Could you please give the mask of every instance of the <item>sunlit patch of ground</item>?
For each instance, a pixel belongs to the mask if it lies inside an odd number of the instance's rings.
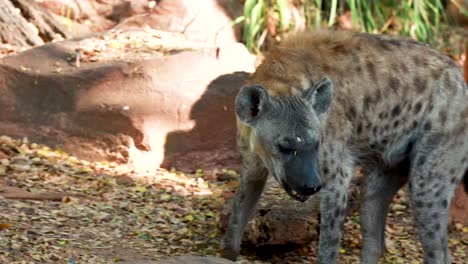
[[[7,137],[0,137],[0,249],[0,263],[111,263],[123,260],[156,260],[164,256],[182,254],[214,255],[219,254],[219,243],[222,235],[218,228],[221,209],[228,194],[237,187],[237,181],[230,171],[220,172],[231,175],[220,181],[215,179],[205,180],[202,170],[192,174],[161,170],[155,175],[136,175],[123,166],[111,163],[96,163],[83,161],[47,147],[20,140],[13,140]],[[388,251],[381,263],[421,263],[421,252],[406,195],[402,190],[396,198],[388,219],[387,234]],[[361,241],[358,215],[354,215],[345,223],[340,258],[342,263],[358,263]],[[309,246],[276,256],[267,261],[260,261],[256,255],[244,256],[240,263],[309,263],[315,260],[318,245],[314,242]],[[468,228],[458,225],[450,228],[450,246],[454,263],[465,263],[468,253]]]
[[[23,198],[25,190],[37,194],[36,200],[22,199],[0,199],[0,263],[13,263],[17,261],[52,262],[75,261],[79,263],[107,263],[124,259],[157,259],[163,256],[189,252],[197,252],[201,254],[213,254],[217,253],[218,237],[217,221],[219,208],[225,200],[221,197],[223,184],[215,182],[208,183],[199,175],[190,175],[174,172],[160,171],[157,175],[142,177],[133,174],[124,167],[105,163],[89,163],[39,145],[21,142],[2,137],[0,141],[0,196],[5,195],[12,198]],[[50,193],[61,193],[63,197],[61,201],[49,201]]]

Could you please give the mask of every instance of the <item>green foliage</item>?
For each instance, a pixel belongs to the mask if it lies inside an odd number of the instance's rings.
[[[72,9],[68,7],[62,6],[61,9],[60,13],[64,21],[64,23],[69,31],[71,31],[72,27],[72,17],[71,19],[72,13]]]
[[[420,41],[436,46],[441,45],[440,33],[446,21],[443,3],[447,1],[437,0],[332,0],[327,1],[319,0],[295,0],[291,6],[288,0],[246,0],[244,6],[244,15],[239,21],[243,21],[243,40],[249,50],[256,52],[260,50],[266,39],[279,40],[284,34],[300,28],[340,27],[371,33],[396,34],[408,36]],[[352,27],[341,25],[345,19]],[[463,7],[459,7],[462,13],[466,12]]]
[[[253,50],[256,47],[255,42],[258,38],[259,32],[264,26],[265,21],[264,16],[265,11],[264,0],[246,0],[244,7],[244,12],[243,41],[249,50]]]

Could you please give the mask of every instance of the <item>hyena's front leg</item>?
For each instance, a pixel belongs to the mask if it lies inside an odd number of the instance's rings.
[[[419,235],[423,250],[424,264],[447,264],[452,263],[448,246],[447,228],[451,201],[453,197],[455,189],[468,168],[465,158],[468,157],[468,134],[453,135],[436,132],[436,133],[425,135],[420,141],[412,161],[409,179],[409,186],[411,204],[414,210]],[[439,140],[443,138],[446,140]]]
[[[341,238],[342,228],[345,217],[345,212],[347,201],[347,193],[349,184],[353,174],[353,166],[349,158],[346,158],[347,155],[343,154],[333,155],[330,152],[330,155],[337,157],[332,164],[322,164],[322,177],[324,180],[324,187],[321,192],[320,212],[321,216],[319,248],[319,253],[317,263],[322,264],[330,264],[337,263],[338,253]]]
[[[224,249],[222,255],[225,258],[232,260],[236,260],[237,256],[239,255],[241,242],[245,227],[252,215],[263,190],[265,185],[268,173],[262,162],[255,154],[252,154],[247,157],[243,157],[243,168],[240,180],[240,185],[235,197],[224,241]]]
[[[389,172],[385,174],[382,168],[377,167],[368,170],[365,182],[363,188],[363,193],[360,216],[363,240],[363,247],[362,251],[361,264],[377,264],[384,253],[385,249],[385,226],[389,205],[397,191],[407,182],[407,175],[402,172],[397,173]]]

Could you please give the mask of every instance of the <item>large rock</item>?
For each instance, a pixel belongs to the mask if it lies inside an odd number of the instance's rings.
[[[234,43],[217,48],[208,47],[201,44],[187,41],[179,36],[157,31],[146,30],[138,32],[113,32],[87,39],[54,43],[35,48],[0,60],[0,134],[21,137],[28,137],[32,140],[60,148],[79,157],[92,160],[112,160],[130,164],[137,170],[143,172],[156,170],[163,162],[167,166],[175,165],[174,160],[194,154],[223,152],[223,155],[209,157],[211,164],[225,165],[236,164],[235,153],[235,131],[234,98],[249,72],[253,71],[253,59],[242,44]],[[190,168],[203,167],[203,160],[190,160]],[[77,63],[77,56],[82,59]]]
[[[220,45],[232,42],[237,42],[240,38],[240,29],[239,25],[232,25],[232,21],[238,17],[243,15],[243,7],[240,1],[222,0],[161,0],[149,13],[134,16],[127,19],[117,26],[119,28],[127,28],[148,26],[154,29],[162,30],[172,32],[182,33],[187,39]]]
[[[246,227],[242,242],[246,248],[255,248],[258,254],[271,252],[270,248],[274,247],[274,252],[280,250],[284,252],[295,248],[301,246],[309,245],[311,241],[318,241],[319,225],[319,213],[320,193],[311,197],[304,203],[297,202],[291,199],[275,180],[270,177],[267,182],[265,190],[260,199],[259,204],[254,215]],[[468,213],[468,195],[464,192],[464,188],[461,184],[457,189],[455,197],[452,203],[451,212],[451,220],[467,225]],[[356,172],[357,177],[352,182],[348,194],[348,203],[345,215],[349,216],[360,211],[361,197],[359,185],[361,185],[364,177],[358,168]],[[229,218],[231,211],[233,199],[230,199],[224,206],[219,224],[220,230],[225,231],[227,227]],[[406,189],[401,190],[405,195],[409,195]]]
[[[265,190],[260,199],[258,207],[254,216],[247,226],[243,238],[243,243],[256,247],[271,246],[281,245],[286,250],[292,246],[300,246],[307,245],[314,240],[318,240],[319,220],[319,212],[320,194],[311,197],[304,203],[292,200],[273,178],[269,177]],[[357,186],[359,179],[356,179],[352,184],[349,193],[349,200],[346,214],[350,215],[359,208],[359,190]],[[233,199],[230,199],[225,205],[221,216],[221,220],[219,226],[222,231],[226,229],[231,211]]]
[[[282,189],[277,182],[270,177],[260,200],[255,215],[247,226],[243,238],[243,243],[257,247],[276,245],[282,245],[285,247],[292,245],[305,245],[318,238],[318,232],[319,195],[311,196],[305,203],[293,201]],[[233,199],[231,199],[226,204],[221,215],[220,229],[225,230],[227,226],[229,217],[231,210]]]
[[[240,38],[240,30],[241,24],[233,25],[233,20],[243,15],[243,6],[240,1],[222,0],[162,0],[158,1],[138,0],[107,0],[103,1],[85,0],[40,0],[40,4],[56,16],[62,16],[67,22],[75,36],[81,36],[87,32],[96,32],[109,29],[116,25],[120,29],[136,28],[140,29],[146,26],[154,29],[183,34],[187,39],[205,42],[215,45],[223,45],[230,42],[237,42]]]
[[[115,25],[114,21],[107,17],[112,14],[113,8],[125,2],[125,0],[111,0],[100,3],[102,1],[80,0],[40,0],[42,1],[36,1],[50,12],[56,16],[60,16],[60,19],[64,20],[66,19],[68,27],[75,35],[80,34],[78,35],[109,29]]]
[[[455,194],[455,195],[452,201],[450,212],[451,220],[456,222],[460,222],[464,224],[466,226],[468,226],[468,194],[465,192],[464,187],[461,183],[457,188]]]

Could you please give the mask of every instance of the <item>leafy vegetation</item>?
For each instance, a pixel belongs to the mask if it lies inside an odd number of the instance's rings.
[[[394,34],[409,36],[417,40],[425,42],[437,47],[448,46],[447,38],[442,36],[442,32],[446,32],[447,20],[445,13],[446,2],[450,2],[457,6],[461,13],[467,15],[468,11],[456,1],[428,0],[411,0],[407,1],[395,0],[387,0],[383,1],[373,0],[332,0],[328,1],[318,0],[297,0],[293,1],[281,0],[246,0],[244,4],[244,15],[236,21],[243,21],[243,41],[250,50],[256,52],[268,45],[268,40],[279,41],[284,34],[300,29],[326,27],[351,29],[371,33]],[[455,34],[467,35],[462,30]]]

